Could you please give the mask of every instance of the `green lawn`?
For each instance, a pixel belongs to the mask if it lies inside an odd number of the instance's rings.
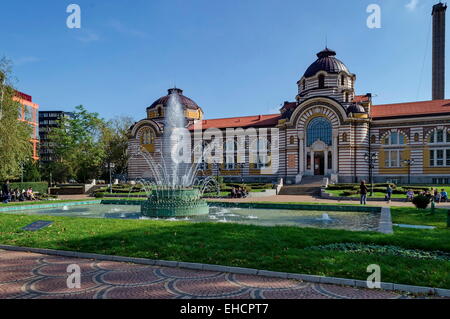
[[[0,242],[4,244],[105,254],[226,265],[280,271],[361,279],[367,279],[366,267],[371,264],[381,265],[383,281],[417,285],[450,288],[450,262],[433,260],[425,260],[384,255],[356,254],[333,251],[310,251],[304,249],[313,246],[340,243],[359,243],[397,246],[409,249],[436,250],[450,252],[450,230],[445,228],[445,211],[438,211],[434,217],[410,208],[392,208],[394,222],[436,225],[440,229],[432,230],[395,229],[395,234],[389,235],[377,233],[290,227],[266,227],[228,224],[100,219],[90,219],[63,217],[52,217],[0,214]],[[43,219],[55,221],[51,227],[35,232],[25,232],[20,228],[34,221]]]
[[[413,209],[405,207],[397,207],[391,209],[392,216],[392,220],[394,224],[400,224],[421,225],[434,226],[440,228],[446,228],[447,216],[447,210],[443,209],[437,209],[433,215],[430,209],[424,210]]]

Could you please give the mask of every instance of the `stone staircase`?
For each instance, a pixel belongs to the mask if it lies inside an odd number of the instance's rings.
[[[323,181],[324,176],[303,176],[301,184],[297,185],[286,185],[280,190],[279,195],[305,195],[316,196],[320,195],[320,191]]]

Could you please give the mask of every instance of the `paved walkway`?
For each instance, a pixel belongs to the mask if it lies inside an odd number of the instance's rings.
[[[392,292],[354,288],[322,284],[316,284],[283,279],[205,271],[190,270],[94,260],[61,257],[31,253],[0,250],[0,299],[32,299],[36,298],[53,299],[67,298],[84,299],[131,299],[138,298],[159,299],[180,298],[243,299],[348,299],[352,298],[363,299],[391,299],[406,298],[405,296]],[[67,267],[72,264],[78,264],[81,269],[81,289],[68,289],[67,284]]]

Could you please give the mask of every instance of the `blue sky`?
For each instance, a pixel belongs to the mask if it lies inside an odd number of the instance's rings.
[[[0,56],[6,56],[13,60],[17,88],[31,95],[43,110],[60,109],[68,111],[81,104],[108,119],[117,115],[128,115],[137,120],[145,117],[145,108],[175,85],[181,88],[204,109],[207,118],[215,118],[274,113],[285,100],[293,101],[296,94],[296,83],[328,40],[328,45],[357,77],[357,94],[374,93],[376,104],[423,100],[429,100],[431,95],[431,7],[438,0],[348,0],[344,1],[268,0],[132,0],[42,0],[38,1],[16,0],[2,3],[0,18]],[[369,29],[366,24],[368,14],[365,9],[372,3],[379,4],[382,11],[382,29]],[[72,3],[80,5],[82,12],[82,29],[68,29],[66,7]]]

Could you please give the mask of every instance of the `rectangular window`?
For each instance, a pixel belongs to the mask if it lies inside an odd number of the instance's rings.
[[[390,153],[389,151],[385,151],[385,167],[390,167]]]
[[[390,152],[391,160],[391,167],[398,167],[399,165],[399,151],[392,151]]]
[[[388,151],[385,151],[385,167],[392,168],[396,167],[400,167],[401,160],[402,156],[402,151],[398,150],[392,150]]]
[[[442,150],[437,150],[436,155],[436,166],[443,166],[444,164],[444,150],[440,149]]]
[[[450,128],[447,132],[446,137],[446,142],[449,143],[450,143]]]
[[[435,152],[434,150],[430,150],[430,167],[434,167],[435,165]]]

